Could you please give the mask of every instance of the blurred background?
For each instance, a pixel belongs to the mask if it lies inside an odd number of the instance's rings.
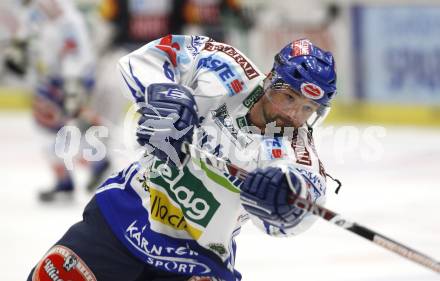
[[[120,92],[115,65],[119,58],[149,41],[170,33],[206,35],[237,47],[265,72],[270,70],[274,54],[291,40],[305,37],[335,54],[338,76],[338,95],[324,124],[315,131],[317,149],[329,173],[343,182],[339,195],[334,194],[335,183],[329,182],[327,206],[344,216],[440,260],[440,186],[438,179],[440,168],[440,1],[369,0],[298,0],[294,1],[266,0],[81,0],[72,1],[40,0],[29,1],[2,0],[0,6],[0,172],[2,183],[0,190],[0,261],[4,280],[25,280],[29,271],[48,248],[75,222],[81,219],[82,209],[91,197],[92,174],[104,176],[123,167],[136,158],[134,139],[126,139],[127,122],[125,114],[132,102]],[[439,275],[320,220],[307,233],[288,239],[277,239],[265,236],[250,224],[245,225],[238,239],[237,267],[243,274],[243,280],[437,280]],[[55,153],[54,141],[65,112],[81,129],[78,133],[81,140],[77,150],[68,152],[74,159],[74,172],[64,171],[63,162]],[[108,156],[97,162],[89,162],[83,152],[87,148],[93,156],[92,139],[104,138]],[[62,203],[54,199],[53,187],[76,188],[72,198]],[[58,89],[63,89],[73,98],[62,114],[56,110]],[[103,135],[84,135],[91,126],[105,126],[109,131]],[[68,16],[58,20],[59,11],[67,11]],[[47,17],[53,20],[48,26],[42,24]],[[39,11],[35,11],[35,2],[39,2]]]

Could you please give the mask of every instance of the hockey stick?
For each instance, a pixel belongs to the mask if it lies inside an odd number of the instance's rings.
[[[428,268],[440,274],[440,263],[434,259],[376,232],[358,224],[350,221],[344,218],[340,215],[326,208],[304,198],[296,196],[293,203],[296,207],[309,212],[321,218],[362,237],[372,242],[405,258]],[[208,165],[222,172],[225,172],[242,180],[246,178],[248,172],[224,160],[189,143],[184,143],[182,149],[183,152],[191,156],[191,158],[202,161]]]

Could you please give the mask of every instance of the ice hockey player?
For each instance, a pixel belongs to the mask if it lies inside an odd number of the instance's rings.
[[[30,72],[34,94],[32,102],[33,115],[43,136],[43,140],[52,169],[56,177],[56,183],[52,188],[42,191],[39,195],[39,199],[44,202],[52,201],[65,197],[70,198],[73,192],[74,184],[70,171],[66,168],[62,159],[55,156],[54,146],[56,134],[60,128],[67,124],[76,125],[81,129],[85,130],[94,125],[100,125],[100,117],[87,106],[90,95],[93,89],[95,77],[94,71],[95,65],[95,56],[84,18],[71,0],[24,0],[21,9],[21,26],[11,47],[7,52],[5,61],[8,68],[18,74],[23,75]],[[89,162],[94,177],[87,186],[93,192],[102,174],[102,177],[109,166],[109,162],[106,158],[101,161]]]
[[[325,171],[315,151],[310,127],[324,117],[336,92],[335,64],[332,54],[321,49],[306,39],[296,40],[287,45],[276,55],[271,72],[266,76],[243,54],[233,47],[201,36],[168,35],[146,45],[122,58],[119,63],[123,83],[139,107],[140,118],[137,132],[138,142],[149,150],[144,158],[107,179],[97,190],[96,195],[85,208],[82,221],[72,226],[67,232],[44,256],[32,271],[28,280],[46,280],[50,276],[66,280],[98,280],[113,281],[156,280],[241,280],[241,275],[235,268],[236,245],[234,239],[245,221],[251,220],[266,234],[274,236],[288,236],[302,233],[315,221],[314,216],[293,206],[290,201],[293,192],[319,203],[324,203],[326,190]],[[184,142],[188,142],[251,172],[244,181],[218,170],[202,158],[191,158],[180,150]],[[179,159],[170,159],[169,147],[155,145],[159,139],[169,142]],[[77,265],[68,267],[64,265],[73,258]]]

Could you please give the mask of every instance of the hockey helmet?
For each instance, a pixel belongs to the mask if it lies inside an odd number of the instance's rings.
[[[324,119],[330,108],[330,102],[334,97],[336,93],[336,75],[334,58],[331,52],[327,52],[316,46],[307,39],[301,39],[292,42],[285,46],[275,57],[271,77],[267,86],[274,87],[278,87],[284,85],[303,96],[312,100],[320,105],[313,119],[309,117],[308,124],[312,126],[316,123],[318,119]]]

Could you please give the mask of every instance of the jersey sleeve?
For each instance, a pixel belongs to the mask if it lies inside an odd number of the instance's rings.
[[[216,105],[235,98],[246,96],[258,83],[263,75],[246,56],[232,46],[215,41],[208,37],[202,36],[167,35],[148,44],[120,59],[118,66],[121,74],[121,82],[128,95],[134,99],[136,103],[145,102],[145,91],[151,83],[174,83],[186,86],[192,89],[199,108],[199,114],[203,116]]]
[[[275,162],[280,161],[284,164],[294,168],[302,175],[307,186],[307,199],[320,205],[324,205],[326,200],[326,175],[323,165],[318,156],[314,143],[312,134],[304,127],[294,130],[292,138],[271,138],[261,143],[262,149],[261,153],[262,157],[260,166],[269,166],[274,164]],[[290,228],[281,228],[265,223],[257,217],[251,215],[250,218],[256,226],[271,236],[284,236],[297,235],[306,231],[313,225],[318,218],[310,213],[306,213],[295,225]]]
[[[147,44],[139,49],[121,58],[118,64],[118,67],[121,74],[122,84],[127,91],[128,95],[132,97],[136,103],[145,102],[145,92],[149,85],[153,83],[174,83],[189,86],[188,81],[193,74],[194,70],[194,65],[197,57],[203,47],[205,42],[209,40],[209,37],[196,36],[172,35],[170,34]]]

